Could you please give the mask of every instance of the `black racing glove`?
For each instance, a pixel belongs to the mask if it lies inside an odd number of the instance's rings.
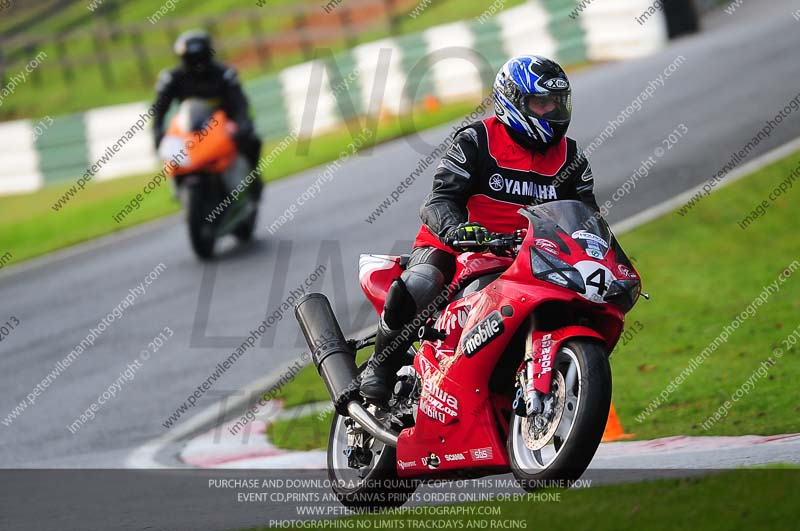
[[[491,234],[487,229],[478,223],[472,222],[462,223],[448,231],[444,239],[445,244],[458,251],[464,251],[485,252],[489,247],[481,245],[491,240]],[[455,242],[474,242],[475,245],[459,245]]]

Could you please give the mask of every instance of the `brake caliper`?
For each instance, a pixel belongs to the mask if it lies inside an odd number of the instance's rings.
[[[348,443],[347,447],[342,451],[347,459],[348,467],[355,469],[360,469],[370,464],[372,460],[372,451],[365,447],[364,438],[364,433],[355,423],[351,418],[346,418],[344,421],[347,431]]]
[[[512,406],[516,414],[523,417],[542,413],[543,409],[542,394],[533,387],[533,364],[532,360],[526,359],[521,366],[517,374],[517,389],[514,402]]]

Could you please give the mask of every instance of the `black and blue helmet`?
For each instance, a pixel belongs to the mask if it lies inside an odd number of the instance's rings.
[[[512,130],[514,138],[521,138],[534,145],[545,146],[557,144],[565,136],[571,119],[572,107],[570,82],[560,65],[550,59],[533,55],[516,56],[506,62],[496,76],[493,92],[495,103],[495,113],[498,119]]]

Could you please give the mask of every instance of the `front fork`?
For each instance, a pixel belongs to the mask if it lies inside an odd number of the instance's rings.
[[[544,400],[551,392],[552,373],[555,356],[562,343],[571,338],[583,337],[606,341],[599,333],[587,327],[574,325],[547,332],[534,330],[532,326],[526,337],[525,356],[517,372],[517,389],[513,407],[516,414],[522,416],[529,416],[533,414],[540,414],[549,415],[553,407],[553,400]]]
[[[536,414],[540,414],[544,412],[543,394],[536,389],[534,385],[534,378],[535,370],[533,342],[533,334],[529,332],[526,338],[524,358],[517,372],[516,392],[513,404],[513,409],[518,416],[527,417]]]

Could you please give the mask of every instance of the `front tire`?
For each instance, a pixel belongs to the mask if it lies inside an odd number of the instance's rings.
[[[507,444],[511,470],[514,476],[525,490],[532,491],[547,485],[550,480],[577,480],[589,465],[601,441],[607,420],[611,401],[612,379],[607,355],[601,345],[590,340],[578,339],[563,343],[554,359],[553,380],[556,388],[561,383],[564,387],[563,408],[553,435],[543,447],[536,449],[542,442],[535,441],[530,432],[533,417],[522,417],[512,413]]]
[[[205,219],[211,209],[207,206],[209,193],[204,187],[199,185],[189,186],[188,192],[187,205],[187,222],[189,230],[189,236],[191,245],[196,255],[202,260],[209,260],[213,255],[216,238],[214,225]]]
[[[234,229],[233,233],[239,242],[246,242],[251,240],[256,226],[257,212],[257,208],[253,212]]]

